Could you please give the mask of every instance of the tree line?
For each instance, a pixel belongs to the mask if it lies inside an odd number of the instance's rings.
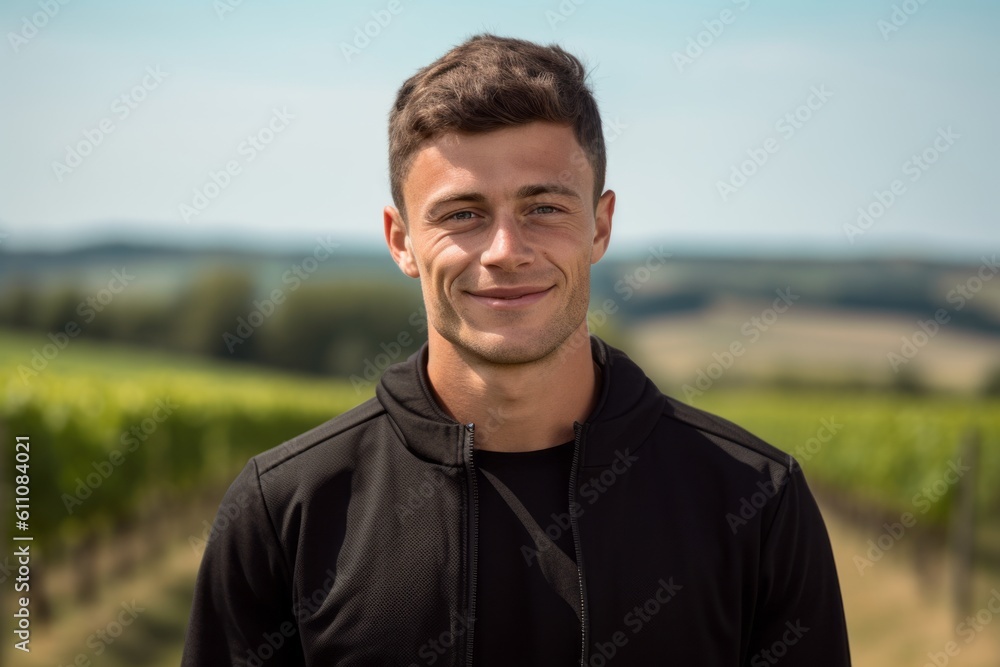
[[[395,352],[401,338],[410,344],[394,356],[406,358],[426,339],[426,326],[419,291],[415,283],[411,286],[367,279],[314,280],[280,288],[261,285],[250,270],[237,267],[219,267],[200,271],[180,289],[165,290],[138,283],[119,290],[86,290],[67,282],[49,285],[22,277],[12,277],[0,294],[0,326],[45,334],[136,345],[227,360],[251,362],[298,372],[346,377],[363,373],[365,360],[383,359],[387,348]]]

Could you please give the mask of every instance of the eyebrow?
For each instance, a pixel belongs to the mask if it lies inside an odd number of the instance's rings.
[[[543,194],[555,194],[577,199],[581,199],[580,195],[573,189],[560,183],[542,183],[522,186],[516,193],[516,198],[527,198]]]
[[[481,204],[486,202],[486,197],[481,193],[473,191],[468,191],[464,192],[459,192],[448,194],[436,200],[426,213],[426,218],[431,219],[436,218],[440,210],[449,204],[456,202],[464,202],[477,203]]]
[[[521,186],[514,195],[518,199],[523,199],[545,194],[554,194],[582,200],[579,194],[571,188],[560,183],[541,183]],[[475,191],[461,191],[447,194],[436,200],[428,210],[426,216],[429,220],[435,218],[440,210],[447,205],[456,202],[467,202],[481,204],[487,202],[487,197],[482,193]]]

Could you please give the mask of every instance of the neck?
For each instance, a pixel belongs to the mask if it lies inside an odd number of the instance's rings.
[[[555,446],[574,439],[573,421],[584,421],[593,409],[597,396],[597,371],[593,360],[587,327],[585,321],[559,348],[545,358],[526,364],[491,364],[460,350],[430,328],[428,343],[428,375],[435,398],[456,421],[476,424],[476,448],[511,452],[536,450]]]

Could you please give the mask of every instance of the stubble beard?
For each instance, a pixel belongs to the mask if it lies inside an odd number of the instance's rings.
[[[519,334],[516,341],[505,340],[503,335],[471,328],[448,300],[440,297],[437,301],[436,315],[429,324],[463,356],[470,356],[479,362],[494,365],[512,365],[537,363],[554,355],[579,328],[586,318],[590,295],[589,279],[573,287],[564,306],[551,319],[532,331],[527,331]],[[519,313],[508,313],[513,318],[521,317]]]

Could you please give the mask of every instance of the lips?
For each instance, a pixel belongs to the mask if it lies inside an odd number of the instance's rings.
[[[541,293],[547,291],[551,287],[537,286],[494,288],[481,290],[469,291],[474,296],[487,298],[506,299],[517,299],[528,295]]]
[[[535,286],[502,287],[483,289],[466,292],[472,299],[484,305],[494,308],[506,308],[529,305],[537,302],[544,298],[552,288],[552,286],[537,285]]]

